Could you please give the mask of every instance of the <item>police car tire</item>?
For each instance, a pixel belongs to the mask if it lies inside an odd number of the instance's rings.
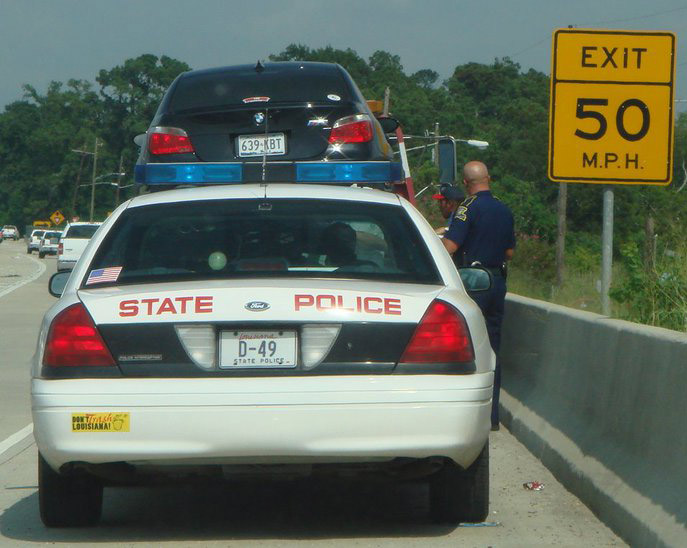
[[[39,495],[39,506],[41,519],[46,527],[73,527],[95,525],[101,517],[103,488],[102,483],[92,476],[86,474],[76,475],[62,475],[55,472],[39,453],[38,459]]]
[[[430,512],[432,521],[436,523],[457,524],[462,522],[475,523],[484,521],[488,517],[489,499],[489,452],[487,443],[478,457],[468,469],[464,470],[452,461],[447,461],[443,468],[430,478]]]
[[[31,254],[32,253],[32,249],[27,248],[27,254]]]
[[[39,258],[41,258],[41,259],[45,257],[45,253],[40,251],[39,252]]]

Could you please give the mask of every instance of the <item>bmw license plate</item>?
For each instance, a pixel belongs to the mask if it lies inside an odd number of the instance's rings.
[[[296,330],[263,331],[253,331],[234,330],[230,331],[222,331],[220,335],[220,346],[219,365],[220,369],[245,368],[292,368],[296,366],[297,348]]]
[[[246,157],[268,155],[282,155],[286,153],[286,143],[285,134],[281,133],[268,133],[270,134],[243,135],[239,136],[237,144],[239,157]]]

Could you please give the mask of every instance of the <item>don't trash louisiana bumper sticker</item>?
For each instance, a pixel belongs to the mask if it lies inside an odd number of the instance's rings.
[[[127,412],[119,412],[117,413],[72,413],[72,432],[130,432],[130,414]]]

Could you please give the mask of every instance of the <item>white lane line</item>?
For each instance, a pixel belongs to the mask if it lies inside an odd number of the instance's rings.
[[[24,440],[28,436],[32,434],[33,430],[33,424],[31,423],[19,431],[11,435],[0,443],[0,457],[15,445]]]
[[[46,268],[45,263],[36,259],[31,256],[26,257],[38,265],[38,270],[33,274],[27,278],[20,281],[0,291],[0,297],[1,297],[37,279],[45,272]]]

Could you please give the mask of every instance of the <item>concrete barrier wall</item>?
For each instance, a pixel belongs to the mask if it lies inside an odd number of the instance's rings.
[[[617,533],[634,546],[687,546],[687,334],[626,322],[509,294],[506,305],[501,355],[503,381],[502,418],[507,427],[574,493]]]

